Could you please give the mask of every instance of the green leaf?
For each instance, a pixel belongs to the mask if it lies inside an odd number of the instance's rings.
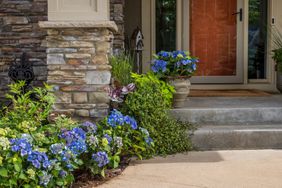
[[[4,177],[8,177],[8,171],[4,168],[0,168],[0,176]]]
[[[14,169],[18,172],[22,171],[21,170],[21,165],[20,165],[16,163],[15,165],[14,163]]]
[[[19,177],[19,179],[26,180],[27,180],[27,177],[22,171]]]

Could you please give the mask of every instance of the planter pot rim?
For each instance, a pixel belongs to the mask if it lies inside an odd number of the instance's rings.
[[[166,76],[165,78],[169,80],[173,80],[182,79],[189,79],[193,76]]]

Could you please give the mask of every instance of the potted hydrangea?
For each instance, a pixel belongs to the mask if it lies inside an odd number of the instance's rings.
[[[182,107],[190,92],[191,83],[190,80],[191,77],[195,72],[197,68],[198,58],[192,57],[188,51],[176,51],[170,52],[162,51],[155,55],[153,60],[151,68],[154,73],[158,75],[161,79],[165,80],[171,84],[175,89],[174,100],[173,105],[177,108]]]

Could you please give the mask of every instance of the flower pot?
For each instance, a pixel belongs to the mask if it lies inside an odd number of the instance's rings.
[[[176,108],[180,108],[184,106],[188,96],[190,92],[191,83],[190,81],[190,77],[177,77],[175,78],[168,78],[170,84],[175,88],[175,92],[173,98],[173,107]]]

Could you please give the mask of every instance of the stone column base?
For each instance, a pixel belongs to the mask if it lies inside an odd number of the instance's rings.
[[[107,93],[111,78],[111,66],[109,65],[108,56],[111,51],[111,42],[113,38],[113,31],[118,30],[114,22],[107,21],[103,22],[40,22],[39,25],[43,28],[47,29],[48,35],[46,38],[45,44],[47,48],[47,65],[48,71],[47,84],[54,86],[54,92],[57,98],[54,108],[54,113],[67,114],[80,119],[93,118],[95,119],[104,117],[108,114],[109,104],[109,98]]]

